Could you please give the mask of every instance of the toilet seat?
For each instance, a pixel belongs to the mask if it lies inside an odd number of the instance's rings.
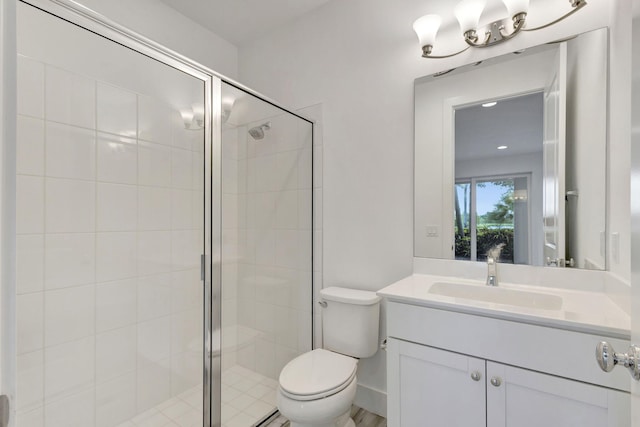
[[[356,375],[357,359],[322,349],[317,349],[299,356],[291,361],[282,369],[279,379],[280,389],[283,394],[291,399],[299,401],[307,401],[319,399],[335,394],[343,390],[352,382]]]

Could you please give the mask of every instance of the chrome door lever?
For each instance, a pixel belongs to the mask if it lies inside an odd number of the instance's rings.
[[[612,346],[608,342],[602,341],[596,346],[596,357],[598,364],[603,371],[608,372],[612,371],[615,366],[620,364],[627,368],[634,379],[640,381],[640,347],[632,344],[629,348],[628,353],[616,353]]]

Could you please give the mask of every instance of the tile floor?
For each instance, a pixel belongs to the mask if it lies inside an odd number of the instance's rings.
[[[222,427],[250,427],[272,413],[276,407],[276,381],[237,365],[222,372]],[[197,386],[153,408],[118,426],[119,427],[202,427],[203,419],[202,386]]]

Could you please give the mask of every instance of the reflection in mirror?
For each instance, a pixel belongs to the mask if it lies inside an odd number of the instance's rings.
[[[484,261],[489,248],[504,244],[500,262],[545,266],[605,269],[606,189],[607,51],[608,33],[606,28],[580,35],[565,42],[535,47],[517,55],[510,54],[439,77],[426,77],[417,80],[415,88],[415,162],[415,256],[477,261]]]

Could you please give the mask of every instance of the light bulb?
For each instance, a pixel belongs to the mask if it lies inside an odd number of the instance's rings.
[[[463,34],[471,30],[476,30],[478,26],[479,20],[486,3],[486,0],[463,0],[454,8],[454,13],[460,25]]]
[[[440,16],[431,14],[423,16],[415,21],[413,25],[413,28],[419,39],[420,43],[420,47],[429,46],[434,46],[436,35],[439,29],[442,20]]]
[[[502,0],[506,7],[510,18],[512,18],[517,15],[521,13],[527,13],[529,6],[529,0]]]

